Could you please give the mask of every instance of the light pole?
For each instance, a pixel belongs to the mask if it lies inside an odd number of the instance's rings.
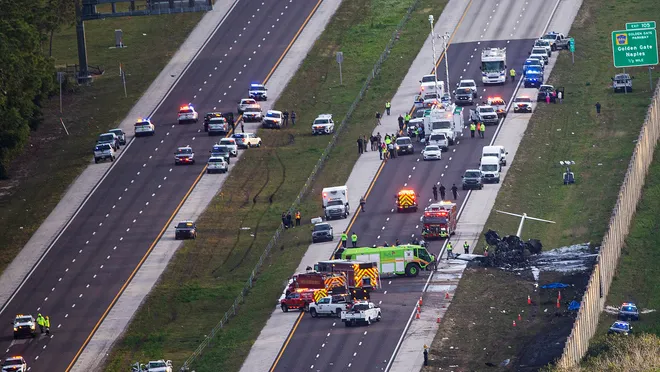
[[[450,36],[448,32],[445,33],[445,34],[441,36],[444,42],[444,54],[446,73],[446,87],[445,89],[449,90],[449,80],[448,59],[448,44]]]
[[[434,23],[434,19],[433,15],[429,15],[428,19],[429,19],[431,30],[432,46],[433,54],[432,59],[433,57],[433,71],[435,83],[435,87],[434,87],[436,95],[438,100],[441,98],[438,91],[438,87],[437,70],[436,66],[437,64],[436,51],[435,44]]]

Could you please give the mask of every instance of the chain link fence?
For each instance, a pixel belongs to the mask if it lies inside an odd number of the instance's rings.
[[[412,13],[417,7],[421,0],[414,0],[392,34],[391,38],[373,68],[357,96],[347,111],[345,116],[315,165],[310,175],[289,210],[292,214],[296,210],[314,182],[319,173],[322,169],[332,150],[336,144],[341,134],[346,127],[359,103],[364,97],[371,83],[378,75],[382,65],[389,55],[392,48],[398,39],[398,35],[410,18]],[[181,371],[189,370],[191,366],[209,344],[215,335],[219,333],[240,308],[253,285],[258,274],[264,262],[279,240],[284,228],[280,225],[274,235],[266,246],[263,252],[240,293],[235,300],[231,308],[227,310],[220,321],[209,333],[187,360],[181,368]]]

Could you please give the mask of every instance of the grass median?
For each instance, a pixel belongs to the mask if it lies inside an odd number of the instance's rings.
[[[91,86],[78,86],[73,83],[64,84],[62,104],[64,113],[60,113],[59,95],[45,102],[43,110],[44,121],[36,132],[31,133],[31,138],[23,153],[10,166],[10,180],[0,180],[0,239],[2,246],[0,253],[0,271],[6,268],[58,203],[71,184],[90,163],[92,157],[91,150],[98,134],[115,127],[121,122],[160,72],[198,22],[203,13],[119,18],[85,22],[85,26],[89,64],[94,68],[101,67],[105,73],[95,77]],[[53,58],[57,67],[78,64],[75,26],[63,30],[55,35],[53,41]],[[123,29],[124,41],[128,48],[114,49],[114,29]],[[127,72],[126,83],[127,98],[119,74],[120,61]],[[69,134],[65,133],[59,118],[66,124]]]
[[[575,64],[571,63],[571,53],[561,52],[549,81],[551,85],[564,87],[566,94],[563,104],[538,104],[499,193],[484,230],[493,229],[504,235],[514,234],[521,220],[493,212],[497,209],[557,221],[553,224],[526,221],[522,237],[540,239],[546,250],[588,241],[597,246],[602,240],[652,94],[646,68],[625,69],[636,76],[633,94],[613,94],[610,79],[617,72],[612,64],[610,33],[615,29],[625,29],[625,22],[644,20],[659,12],[651,1],[584,0],[570,32],[576,41]],[[572,326],[572,318],[561,310],[559,317],[541,291],[534,291],[532,278],[508,278],[510,274],[491,269],[466,271],[446,316],[454,320],[456,327],[451,329],[444,322],[431,348],[437,354],[451,345],[460,350],[474,350],[469,359],[451,355],[435,362],[434,368],[457,364],[464,370],[480,370],[487,363],[499,364],[509,358],[508,368],[526,367],[560,356],[561,348],[554,348],[555,342],[562,342]],[[537,311],[538,316],[523,318],[524,327],[512,328],[513,315],[504,323],[495,321],[486,309]],[[541,275],[541,282],[560,280],[577,285],[567,294],[562,291],[562,304],[581,297],[580,283],[586,283],[583,278],[548,276]],[[562,184],[562,160],[573,160],[577,183],[568,187]],[[525,280],[527,293],[532,294],[534,305],[527,308],[525,300],[518,299],[511,308],[507,303],[518,294],[520,280]],[[489,296],[475,296],[472,291],[479,283],[488,290]],[[480,338],[468,337],[461,324],[479,330]],[[598,101],[602,106],[601,115],[597,114],[594,106]],[[485,243],[482,237],[477,248],[482,252]],[[461,309],[485,309],[475,314]],[[654,83],[659,75],[653,73]]]
[[[311,137],[310,123],[319,113],[332,113],[336,123],[340,122],[357,94],[412,0],[356,0],[343,2],[276,104],[279,109],[295,110],[298,115],[298,125],[278,131],[260,131],[265,144],[261,149],[249,150],[236,165],[222,190],[199,220],[199,239],[187,242],[177,253],[159,282],[136,315],[124,336],[111,353],[106,367],[106,371],[123,371],[131,362],[167,357],[179,367],[219,321],[238,295],[267,243],[280,223],[280,216],[293,202],[328,142],[329,137]],[[428,35],[428,14],[439,15],[447,0],[421,0],[375,80],[355,113],[311,191],[300,207],[303,218],[303,227],[287,231],[268,259],[253,288],[238,313],[214,339],[193,367],[198,371],[238,371],[273,309],[287,278],[292,274],[311,242],[309,218],[322,214],[318,196],[321,187],[346,182],[357,157],[356,137],[370,134],[375,125],[373,113],[384,108],[385,101],[395,93],[409,66],[418,53]],[[339,72],[334,58],[337,51],[344,52],[343,86],[339,86]]]

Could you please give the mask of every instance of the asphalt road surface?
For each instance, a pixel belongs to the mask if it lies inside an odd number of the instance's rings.
[[[0,350],[5,350],[5,356],[22,355],[27,359],[31,371],[64,371],[69,366],[126,281],[155,241],[168,220],[203,170],[211,147],[218,137],[209,137],[203,130],[202,119],[197,124],[177,125],[178,106],[192,102],[202,117],[208,110],[235,111],[237,100],[245,98],[250,82],[263,82],[315,7],[318,1],[286,0],[271,1],[241,0],[182,78],[152,117],[157,133],[152,137],[136,138],[126,150],[125,154],[101,184],[45,258],[1,312],[6,325],[0,328]],[[51,317],[52,336],[14,340],[10,323],[16,314],[23,313],[36,315],[37,311]],[[174,153],[177,147],[190,144],[196,152],[196,165],[174,167]],[[173,239],[174,231],[166,231],[162,239]]]
[[[455,183],[459,189],[457,203],[459,208],[467,192],[461,190],[461,177],[466,169],[478,167],[482,148],[489,144],[497,126],[487,126],[485,139],[470,138],[469,130],[465,129],[458,145],[451,146],[440,161],[423,161],[420,152],[424,146],[416,144],[414,155],[403,155],[387,162],[367,198],[366,213],[360,213],[348,233],[356,232],[359,237],[359,246],[382,245],[385,241],[392,245],[397,238],[403,243],[409,243],[413,235],[421,237],[421,225],[419,220],[424,208],[431,202],[433,185],[444,184],[447,190],[445,200],[453,200],[450,188]],[[275,367],[275,371],[309,370],[314,371],[382,371],[386,367],[427,279],[427,274],[414,278],[394,278],[382,280],[383,288],[372,295],[372,301],[382,307],[383,320],[368,327],[345,327],[339,318],[315,319],[305,314]],[[499,96],[510,102],[516,85],[509,81],[505,84],[484,86],[481,82],[480,59],[481,49],[485,47],[507,47],[507,64],[518,71],[516,83],[521,76],[522,65],[533,45],[534,38],[540,37],[556,2],[537,2],[511,1],[474,2],[460,25],[448,50],[450,83],[453,88],[460,79],[475,79],[479,89],[479,97],[476,102],[485,101],[488,96]],[[404,187],[417,191],[420,207],[417,213],[396,213],[395,194]],[[430,251],[438,257],[443,241],[435,241],[430,243]],[[469,126],[469,109],[474,107],[465,106],[464,113],[465,123]],[[443,81],[445,68],[443,60],[438,69]],[[454,242],[455,252],[462,251],[462,242]],[[508,39],[512,35],[521,35],[516,39]],[[420,71],[420,77],[428,71]]]

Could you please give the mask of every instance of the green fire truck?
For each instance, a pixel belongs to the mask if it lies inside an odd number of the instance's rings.
[[[417,276],[422,269],[424,269],[433,262],[432,256],[424,247],[417,245],[398,245],[400,246],[382,247],[349,248],[341,250],[340,255],[338,258],[365,262],[377,262],[381,275],[389,275],[393,274],[413,277]]]

